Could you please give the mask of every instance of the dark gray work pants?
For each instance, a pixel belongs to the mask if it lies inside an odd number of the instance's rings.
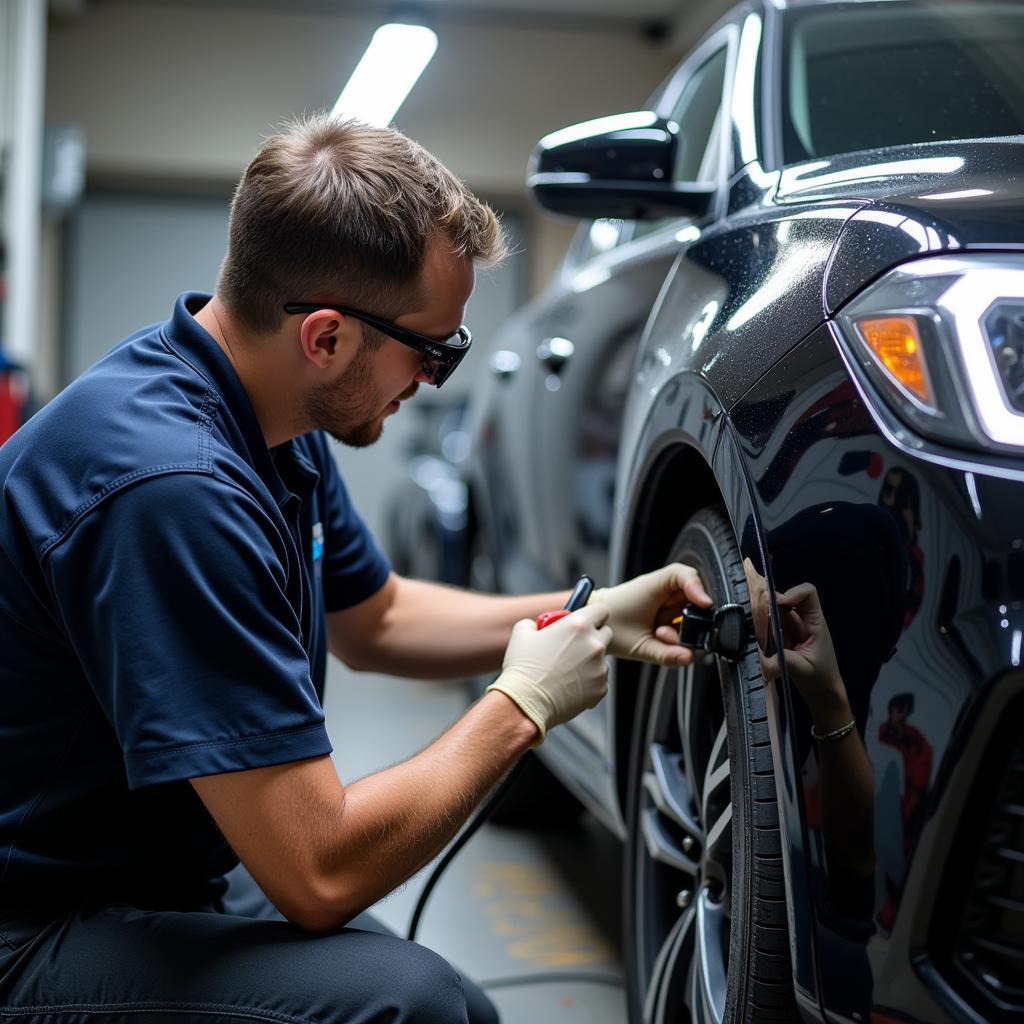
[[[120,904],[84,905],[58,918],[0,913],[0,1020],[54,1024],[183,1024],[187,1021],[220,1022],[260,1021],[283,1024],[461,1024],[497,1024],[497,1014],[487,997],[438,955],[417,944],[397,938],[367,914],[334,933],[309,934],[283,920],[244,872],[234,872],[223,910],[152,911]]]

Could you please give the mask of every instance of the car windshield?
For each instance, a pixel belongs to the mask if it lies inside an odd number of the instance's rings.
[[[1024,134],[1024,4],[957,2],[914,6],[900,3],[872,3],[792,12],[787,24],[781,97],[784,159],[787,164],[853,151],[915,143]]]

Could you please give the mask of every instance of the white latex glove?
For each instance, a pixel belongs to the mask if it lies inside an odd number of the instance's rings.
[[[693,661],[693,650],[678,644],[678,628],[671,624],[686,604],[691,602],[701,607],[711,607],[713,602],[704,589],[696,569],[681,563],[674,563],[613,587],[594,589],[588,604],[599,603],[607,605],[610,611],[609,624],[614,632],[608,653],[614,656],[666,666],[687,665]]]
[[[486,689],[500,691],[512,700],[538,728],[539,736],[534,746],[542,743],[548,729],[569,720],[585,709],[594,707],[607,693],[607,665],[604,657],[613,632],[606,624],[610,611],[602,604],[590,604],[583,608],[538,631],[534,619],[523,619],[515,624],[504,657],[502,674]]]

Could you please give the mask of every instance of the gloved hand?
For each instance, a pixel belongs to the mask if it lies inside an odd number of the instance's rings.
[[[585,709],[594,707],[607,693],[607,665],[604,657],[613,632],[606,624],[609,609],[602,604],[591,604],[538,631],[532,618],[515,623],[504,657],[502,674],[486,689],[500,691],[512,700],[538,728],[539,736],[534,746],[542,743],[548,729],[569,720]]]
[[[677,628],[671,625],[672,619],[678,616],[684,605],[691,602],[701,607],[710,607],[713,602],[706,592],[695,569],[681,563],[674,563],[610,588],[594,589],[589,603],[606,604],[611,612],[608,622],[614,634],[608,652],[614,656],[667,666],[688,665],[693,661],[693,651],[679,643]]]

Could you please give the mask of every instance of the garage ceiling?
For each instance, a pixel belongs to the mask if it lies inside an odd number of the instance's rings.
[[[419,3],[396,4],[390,0],[362,0],[362,6],[387,9],[418,8],[430,12],[441,12],[446,9],[458,13],[486,11],[508,13],[553,13],[583,17],[595,15],[641,18],[659,18],[672,17],[687,5],[679,0],[629,0],[628,4],[620,0],[470,0],[423,0]],[[344,0],[312,0],[321,8],[341,8],[355,6]]]
[[[707,23],[731,5],[732,0],[567,0],[247,0],[246,0],[135,0],[134,5],[225,8],[319,14],[378,14],[393,20],[417,16],[431,22],[446,21],[536,26],[554,25],[599,29],[614,25],[638,28],[672,28],[683,22]],[[50,0],[51,10],[57,13],[79,13],[85,9],[119,3],[124,0]]]

